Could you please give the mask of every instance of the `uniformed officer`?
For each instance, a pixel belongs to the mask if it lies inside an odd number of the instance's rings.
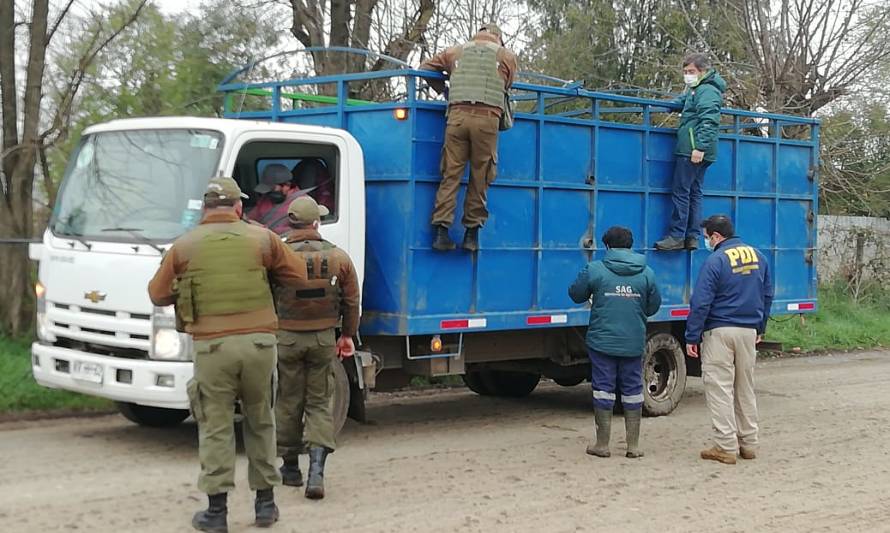
[[[307,276],[305,259],[291,250],[270,230],[240,220],[243,195],[233,178],[222,177],[210,180],[204,196],[203,216],[199,226],[179,238],[167,252],[148,288],[150,299],[157,306],[175,305],[178,327],[193,336],[194,377],[187,386],[192,412],[198,424],[201,471],[198,481],[198,488],[208,494],[209,508],[195,514],[192,524],[197,530],[227,532],[227,493],[234,488],[235,455],[234,404],[239,398],[242,406],[244,442],[249,462],[248,479],[251,489],[256,491],[256,526],[268,527],[278,520],[279,512],[274,502],[273,487],[281,482],[275,465],[275,424],[272,407],[273,375],[276,363],[276,339],[277,321],[268,277],[271,272],[278,283],[305,283]]]
[[[709,408],[714,432],[714,446],[701,452],[701,458],[735,465],[737,451],[744,460],[755,459],[758,443],[758,417],[754,387],[754,368],[756,360],[756,345],[765,331],[774,294],[768,263],[762,254],[736,237],[732,222],[725,215],[714,215],[702,222],[706,246],[713,252],[702,265],[691,300],[685,335],[688,356],[702,359],[702,374],[706,402]]]
[[[436,230],[432,248],[442,251],[455,249],[448,231],[453,221],[458,189],[467,164],[470,163],[470,175],[465,202],[462,222],[466,229],[462,247],[471,251],[478,250],[478,231],[488,218],[487,201],[487,189],[496,178],[499,120],[504,111],[506,90],[511,86],[518,68],[515,54],[503,46],[502,33],[496,24],[484,24],[472,40],[462,45],[452,47],[424,62],[421,69],[448,73],[449,78],[447,123],[440,167],[442,178],[437,194],[431,222]],[[440,80],[428,80],[429,85],[440,93],[445,92],[445,84]]]
[[[324,498],[323,478],[326,456],[336,448],[333,419],[334,365],[339,363],[336,359],[353,356],[355,350],[353,339],[359,324],[359,284],[355,268],[347,254],[322,238],[319,232],[321,218],[328,214],[328,209],[307,195],[292,201],[288,210],[288,221],[292,228],[286,237],[287,245],[304,256],[309,279],[292,287],[276,287],[275,294],[280,323],[278,335],[279,359],[279,394],[276,408],[278,453],[283,459],[281,474],[285,485],[302,486],[302,476],[298,461],[299,454],[308,451],[310,461],[305,496],[312,499]],[[337,325],[341,328],[340,336],[335,342]]]

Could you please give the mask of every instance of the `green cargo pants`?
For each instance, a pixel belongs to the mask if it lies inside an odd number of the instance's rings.
[[[336,448],[333,419],[333,395],[335,390],[333,364],[337,364],[334,328],[310,332],[279,331],[278,394],[276,409],[278,454],[286,460],[295,460],[300,453],[306,453],[307,447],[325,447],[332,451]]]
[[[465,227],[476,227],[484,225],[489,215],[487,207],[487,190],[496,177],[497,167],[498,117],[486,111],[474,112],[459,108],[449,109],[440,166],[442,177],[436,196],[431,224],[450,227],[453,221],[460,181],[469,161],[470,173],[464,205],[464,212],[462,222]]]
[[[273,415],[273,379],[276,362],[276,340],[273,334],[244,334],[194,341],[194,377],[188,384],[187,388],[193,415],[198,424],[201,471],[198,482],[198,488],[209,495],[232,491],[234,482],[236,448],[234,426],[234,405],[237,398],[241,400],[243,419],[242,427],[245,450],[249,461],[248,480],[251,490],[267,489],[279,484],[281,479],[275,464],[275,421]]]

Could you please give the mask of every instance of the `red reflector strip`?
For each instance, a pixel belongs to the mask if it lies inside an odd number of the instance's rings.
[[[487,320],[483,318],[478,319],[462,319],[444,320],[440,322],[440,329],[462,329],[485,328],[487,325]]]
[[[567,324],[569,318],[564,313],[559,315],[545,315],[531,316],[527,317],[527,325],[536,325],[559,324]]]
[[[670,316],[673,317],[688,317],[690,313],[690,309],[688,308],[684,308],[682,309],[672,309],[670,312]]]
[[[787,305],[787,310],[791,311],[814,310],[815,308],[815,303],[811,302],[804,302],[802,303],[792,303]]]

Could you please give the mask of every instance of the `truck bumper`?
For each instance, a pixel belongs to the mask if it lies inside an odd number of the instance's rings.
[[[94,355],[70,349],[32,343],[32,372],[37,383],[46,387],[71,391],[118,401],[163,408],[178,409],[189,409],[189,404],[186,392],[186,385],[193,375],[193,364],[189,362],[172,362],[129,359]],[[80,373],[76,370],[89,367],[90,373]],[[171,386],[159,386],[159,377]]]

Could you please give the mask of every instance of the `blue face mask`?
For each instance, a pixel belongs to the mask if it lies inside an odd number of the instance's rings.
[[[705,247],[708,251],[712,251],[714,250],[714,246],[712,244],[710,239],[706,237],[704,241]]]

